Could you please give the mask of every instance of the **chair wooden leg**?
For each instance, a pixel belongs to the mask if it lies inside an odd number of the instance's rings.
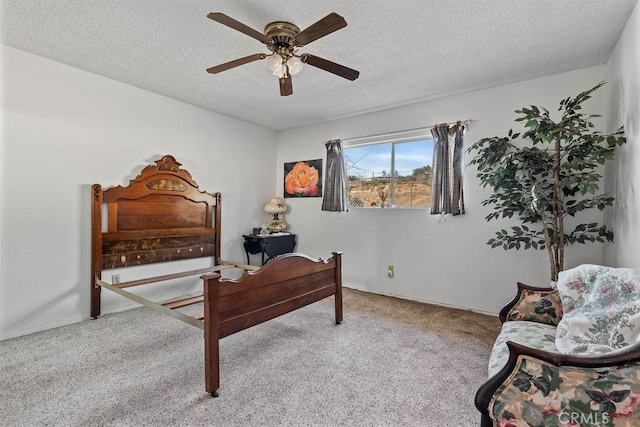
[[[484,414],[481,414],[481,427],[493,427],[493,422],[490,417]]]

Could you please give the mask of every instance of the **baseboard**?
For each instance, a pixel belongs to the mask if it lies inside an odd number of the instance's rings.
[[[29,328],[17,330],[13,330],[7,333],[0,334],[0,341],[19,337],[48,330],[64,326],[71,324],[80,322],[86,320],[80,316],[75,316],[65,319],[60,319],[59,321],[48,323],[45,325],[34,326]]]
[[[499,313],[488,312],[486,311],[464,307],[457,306],[435,301],[428,300],[424,300],[413,298],[408,298],[407,296],[390,293],[382,292],[376,292],[369,289],[361,289],[353,287],[343,286],[345,288],[356,290],[358,291],[371,293],[373,294],[387,296],[404,300],[434,305],[454,309],[468,311],[476,313],[493,317],[499,317]]]
[[[61,319],[57,321],[24,329],[16,330],[4,333],[0,333],[0,341],[24,336],[61,327],[91,319],[91,315],[87,314],[82,316],[75,316],[65,319]],[[130,303],[122,306],[119,306],[103,313],[102,315],[111,313],[115,313],[128,310],[135,308],[142,307],[142,305],[135,303]]]

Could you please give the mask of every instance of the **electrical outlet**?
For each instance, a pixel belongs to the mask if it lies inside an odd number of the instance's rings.
[[[394,276],[394,266],[392,265],[388,265],[387,272],[388,277],[391,278]]]
[[[120,275],[118,274],[116,274],[111,276],[112,282],[112,284],[116,284],[120,283]]]

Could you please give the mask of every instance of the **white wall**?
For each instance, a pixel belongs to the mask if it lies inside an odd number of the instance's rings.
[[[268,201],[275,183],[273,167],[276,161],[276,137],[275,132],[220,115],[11,48],[3,46],[1,56],[2,99],[1,103],[0,190],[0,339],[81,320],[89,316],[90,262],[90,185],[98,182],[105,187],[128,184],[144,166],[166,154],[172,154],[190,172],[201,189],[211,192],[221,191],[223,200],[222,257],[242,262],[241,234],[264,221],[263,205]],[[131,305],[130,301],[116,295],[104,297],[103,312],[118,310]],[[134,267],[121,271],[122,281],[148,275],[147,267]],[[185,288],[201,286],[198,279],[193,283],[184,283]],[[177,267],[164,265],[157,274]],[[181,262],[188,268],[196,261]]]
[[[548,285],[550,276],[546,251],[509,251],[490,248],[486,243],[496,230],[512,225],[505,221],[485,222],[484,217],[491,211],[480,204],[489,194],[489,189],[482,189],[472,169],[466,168],[464,175],[466,215],[456,217],[448,216],[445,222],[423,210],[355,209],[347,213],[321,212],[321,199],[285,199],[291,208],[287,216],[292,231],[299,235],[299,250],[313,256],[327,256],[333,250],[344,251],[343,273],[345,285],[363,290],[495,313],[515,295],[515,281],[521,281],[531,284]],[[436,123],[475,118],[467,134],[467,146],[481,138],[506,134],[511,127],[516,127],[514,110],[531,104],[545,106],[555,112],[560,100],[591,88],[606,77],[606,66],[598,66],[581,70],[455,96],[448,98],[287,131],[278,134],[277,194],[282,194],[283,164],[291,161],[325,158],[324,141],[336,138],[351,138],[429,126]],[[569,246],[565,268],[585,262],[602,263],[602,244]],[[602,89],[585,105],[589,112],[604,114],[607,89]],[[597,210],[582,217],[584,221],[602,221],[602,214]],[[386,278],[386,266],[395,265],[395,278]],[[604,128],[604,120],[597,125]]]
[[[607,217],[607,223],[612,226],[615,234],[615,243],[605,246],[605,261],[612,266],[640,268],[640,5],[636,5],[608,62],[608,77],[611,87],[611,92],[607,122],[607,131],[612,132],[624,125],[627,144],[619,149],[614,164],[607,168],[606,178],[608,191],[614,194],[616,200],[614,208]]]
[[[166,154],[173,154],[194,177],[202,189],[223,193],[222,256],[227,259],[243,260],[240,235],[266,220],[261,208],[271,195],[282,195],[283,163],[325,157],[324,141],[336,138],[347,138],[410,129],[458,119],[475,119],[467,135],[467,146],[483,137],[507,134],[509,127],[516,127],[514,110],[530,104],[546,105],[554,112],[559,100],[589,88],[605,78],[615,79],[586,104],[590,113],[605,113],[608,92],[622,84],[624,100],[616,111],[635,132],[635,139],[626,148],[628,155],[617,157],[622,169],[622,196],[632,200],[632,189],[623,186],[628,178],[638,183],[638,121],[637,52],[633,65],[632,53],[638,50],[638,12],[637,7],[610,62],[610,64],[369,114],[278,133],[220,115],[4,46],[0,57],[2,85],[0,145],[0,339],[77,321],[88,317],[89,298],[90,184],[126,185],[144,165]],[[298,237],[298,251],[327,258],[334,249],[344,251],[344,285],[354,288],[495,313],[514,295],[514,281],[545,285],[549,278],[545,252],[492,249],[485,243],[497,229],[511,225],[505,222],[484,222],[489,210],[480,205],[490,190],[480,188],[473,169],[467,168],[464,175],[467,215],[441,219],[423,210],[357,210],[344,214],[320,212],[321,199],[286,199],[291,209],[285,217]],[[638,256],[638,198],[629,206],[615,210],[616,232],[625,224],[634,227],[628,240],[617,239],[618,264],[628,264],[624,256]],[[566,266],[603,261],[603,245],[569,246]],[[105,312],[131,307],[129,301],[108,293],[103,297]],[[128,280],[149,275],[148,266],[113,271]],[[393,263],[397,273],[393,279],[386,278],[386,266]],[[154,266],[154,275],[176,268],[171,266]],[[583,220],[601,221],[601,215],[596,211]],[[197,288],[200,283],[184,283],[185,288]]]

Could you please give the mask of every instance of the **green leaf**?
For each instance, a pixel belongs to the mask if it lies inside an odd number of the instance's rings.
[[[630,390],[615,390],[610,393],[611,400],[614,402],[621,402],[627,398],[630,394]]]
[[[544,377],[537,377],[533,382],[534,385],[541,391],[543,396],[547,396],[549,394],[550,390],[550,384],[548,380]]]
[[[529,390],[531,386],[531,383],[529,379],[523,378],[515,378],[513,382],[513,385],[519,389],[520,391],[525,392]]]
[[[544,416],[542,412],[543,407],[535,404],[526,400],[521,402],[522,414],[522,420],[526,425],[535,426],[539,426],[544,420]],[[506,425],[514,425],[509,423]]]
[[[596,390],[585,390],[586,394],[592,399],[590,400],[600,403],[607,401],[607,395],[603,392]]]
[[[593,386],[601,390],[609,390],[615,385],[619,383],[619,382],[622,378],[618,380],[611,379],[611,378],[607,377],[607,380],[601,380],[593,382]],[[611,375],[611,377],[614,377],[614,375]]]

